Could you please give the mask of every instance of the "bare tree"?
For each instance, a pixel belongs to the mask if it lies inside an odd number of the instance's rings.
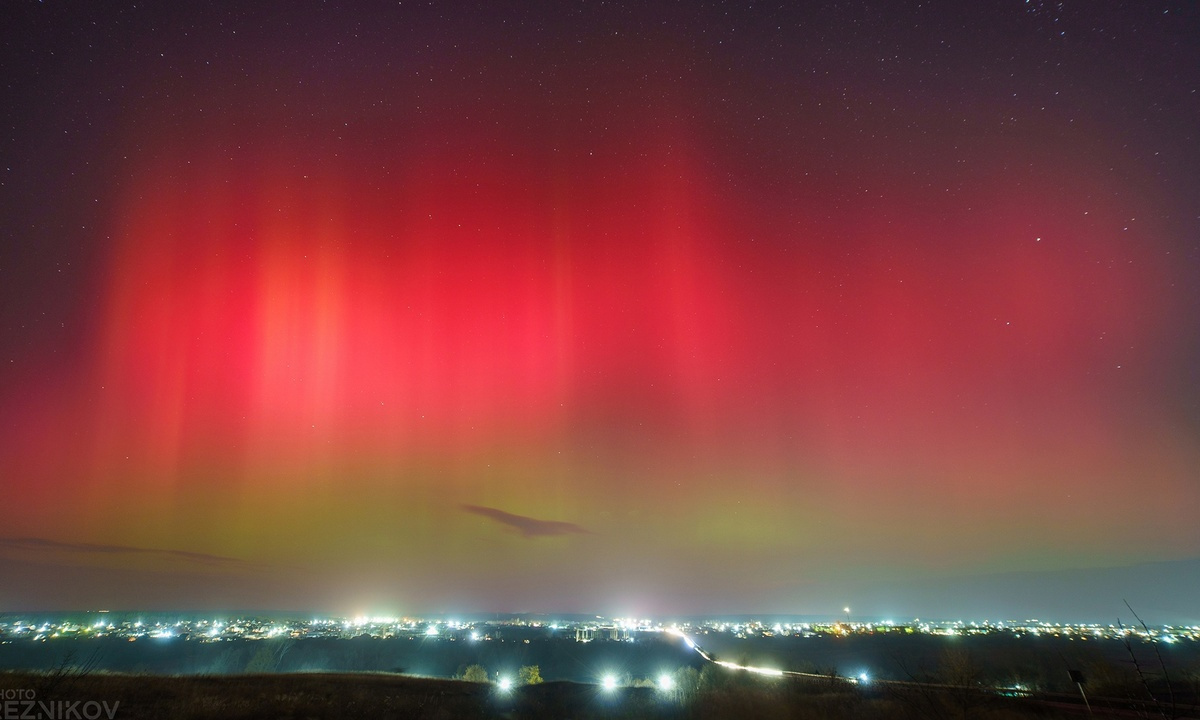
[[[1133,609],[1127,599],[1124,603],[1141,626],[1145,635],[1154,651],[1159,667],[1159,673],[1165,685],[1169,704],[1165,705],[1157,696],[1151,686],[1148,674],[1140,662],[1135,652],[1128,632],[1123,632],[1122,637],[1125,648],[1130,657],[1140,684],[1144,689],[1149,699],[1156,707],[1161,717],[1166,718],[1175,718],[1179,717],[1173,688],[1167,666],[1162,656],[1159,644],[1144,621]],[[1124,631],[1124,626],[1118,617],[1118,626]],[[1170,715],[1166,714],[1169,706]]]
[[[48,695],[59,689],[70,685],[90,675],[98,669],[102,655],[100,647],[94,647],[82,662],[76,662],[77,652],[75,648],[69,649],[58,664],[40,677],[37,689],[38,695]]]

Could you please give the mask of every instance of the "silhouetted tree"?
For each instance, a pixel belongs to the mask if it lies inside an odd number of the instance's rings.
[[[521,667],[518,672],[518,680],[521,685],[533,685],[542,683],[543,679],[540,673],[540,669],[538,665],[531,665]]]
[[[945,696],[954,714],[962,718],[968,718],[989,701],[992,697],[982,691],[982,680],[983,672],[968,649],[954,647],[945,649],[941,656],[937,674],[941,684],[948,686]]]
[[[474,664],[467,667],[464,672],[461,679],[468,682],[485,683],[489,682],[489,675],[487,670],[482,665]]]
[[[675,673],[673,678],[675,691],[680,699],[686,701],[694,697],[698,690],[700,685],[700,672],[693,667],[686,666],[678,669]]]

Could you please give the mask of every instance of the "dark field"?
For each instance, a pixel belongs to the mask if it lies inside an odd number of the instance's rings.
[[[605,674],[613,674],[627,684],[688,668],[702,669],[704,661],[675,637],[649,634],[639,636],[638,642],[575,642],[573,638],[552,636],[542,629],[506,629],[501,639],[485,642],[398,638],[302,639],[287,642],[250,640],[206,642],[196,640],[141,638],[132,643],[124,638],[27,640],[0,644],[0,669],[47,671],[68,664],[121,673],[167,675],[212,675],[258,673],[317,673],[382,672],[448,679],[460,674],[467,665],[480,664],[492,675],[515,675],[520,666],[538,665],[544,680],[595,683]],[[1007,633],[953,637],[888,633],[841,636],[736,638],[730,633],[698,633],[693,639],[712,656],[741,664],[828,675],[857,676],[864,671],[874,680],[938,682],[965,669],[978,683],[999,687],[1020,685],[1037,691],[1075,693],[1067,669],[1083,670],[1093,692],[1123,697],[1140,684],[1133,661],[1134,657],[1148,674],[1159,674],[1163,664],[1178,686],[1192,687],[1200,673],[1200,643],[1192,641],[1154,645],[1136,640],[1128,649],[1119,639],[1093,640],[1053,636],[1019,637]]]
[[[0,697],[21,696],[62,709],[62,702],[79,702],[80,717],[108,717],[106,710],[123,719],[162,718],[235,720],[245,718],[417,718],[431,720],[458,718],[795,718],[816,720],[862,718],[977,718],[981,720],[1053,719],[1086,717],[1082,708],[1027,699],[951,693],[934,694],[882,689],[867,691],[849,686],[765,679],[721,671],[721,676],[711,674],[685,693],[664,694],[652,688],[625,687],[608,693],[597,686],[557,681],[518,688],[506,696],[490,685],[379,674],[293,674],[180,677],[100,674],[64,679],[18,673],[0,674]],[[5,706],[1,717],[21,717],[10,710],[39,712],[38,706]],[[1139,717],[1100,710],[1095,717]]]
[[[577,642],[528,630],[506,630],[502,639],[486,642],[393,638],[316,639],[209,642],[178,639],[62,639],[0,644],[0,700],[72,701],[119,702],[118,718],[377,718],[947,718],[1051,718],[1088,717],[1067,670],[1082,671],[1096,717],[1197,717],[1194,706],[1200,685],[1200,646],[1190,641],[1168,645],[1059,637],[1018,637],[1008,634],[962,637],[893,634],[739,639],[729,634],[698,634],[694,639],[714,657],[741,664],[820,674],[821,678],[770,678],[711,665],[670,636],[644,636],[636,642]],[[520,666],[537,665],[546,682],[501,693],[495,685],[451,680],[473,664],[482,665],[489,677],[515,677]],[[652,686],[664,672],[676,681],[669,692]],[[608,673],[622,686],[607,692],[597,683]],[[869,681],[854,684],[844,678],[868,672]],[[21,717],[9,707],[0,706],[0,718]]]
[[[536,630],[512,629],[493,642],[373,638],[212,642],[113,638],[0,643],[0,701],[121,703],[113,718],[796,718],[800,719],[901,718],[960,719],[1087,718],[1068,670],[1082,671],[1097,718],[1197,718],[1193,707],[1200,690],[1200,648],[1197,643],[1154,644],[1048,636],[1036,637],[1003,634],[957,637],[891,634],[839,636],[738,638],[728,634],[697,634],[694,640],[716,658],[748,665],[822,674],[822,678],[770,678],[709,664],[671,636],[645,635],[636,642],[577,642]],[[536,665],[547,682],[502,692],[493,684],[454,681],[470,665],[482,665],[490,678],[515,677],[520,666]],[[51,705],[42,720],[65,716],[100,719],[105,707],[92,703],[91,714],[65,715]],[[675,679],[673,689],[664,692],[653,685],[663,672]],[[0,706],[0,719],[17,718],[28,708]],[[618,679],[620,689],[603,690],[598,680],[607,673]],[[869,673],[869,682],[846,682],[861,672]]]

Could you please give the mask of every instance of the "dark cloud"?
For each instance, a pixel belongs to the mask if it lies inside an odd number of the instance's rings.
[[[23,553],[39,553],[52,552],[80,556],[97,555],[120,556],[143,556],[181,560],[211,566],[244,567],[250,565],[245,561],[231,557],[176,550],[87,543],[71,543],[39,538],[17,537],[15,538],[0,538],[0,549],[14,550]]]
[[[533,537],[554,536],[572,534],[591,534],[589,531],[576,524],[567,522],[542,520],[514,514],[493,508],[464,504],[461,508],[468,512],[485,517],[518,530],[524,537]]]

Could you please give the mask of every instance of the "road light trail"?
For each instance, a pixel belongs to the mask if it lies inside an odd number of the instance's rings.
[[[829,674],[819,674],[743,665],[726,661],[716,660],[709,655],[685,633],[677,628],[666,628],[667,633],[678,636],[683,639],[687,646],[698,653],[705,661],[733,670],[740,670],[771,677],[795,677],[826,680],[838,680],[853,684],[866,684],[868,680],[864,673],[857,676],[840,676]],[[870,681],[886,684],[910,684],[894,681]]]
[[[814,679],[828,681],[841,681],[851,684],[883,688],[962,692],[966,690],[986,695],[998,694],[1013,697],[1023,697],[1049,708],[1083,713],[1085,708],[1074,695],[1042,692],[1035,693],[1025,688],[1012,688],[988,686],[965,686],[942,683],[926,683],[913,680],[872,679],[864,673],[857,677],[828,674],[818,674],[742,665],[714,659],[680,629],[673,627],[664,629],[667,633],[682,638],[686,645],[697,653],[707,662],[729,669],[746,671],[770,677],[790,677]],[[1124,706],[1120,699],[1104,698],[1108,714],[1119,713],[1134,717],[1132,706]]]

